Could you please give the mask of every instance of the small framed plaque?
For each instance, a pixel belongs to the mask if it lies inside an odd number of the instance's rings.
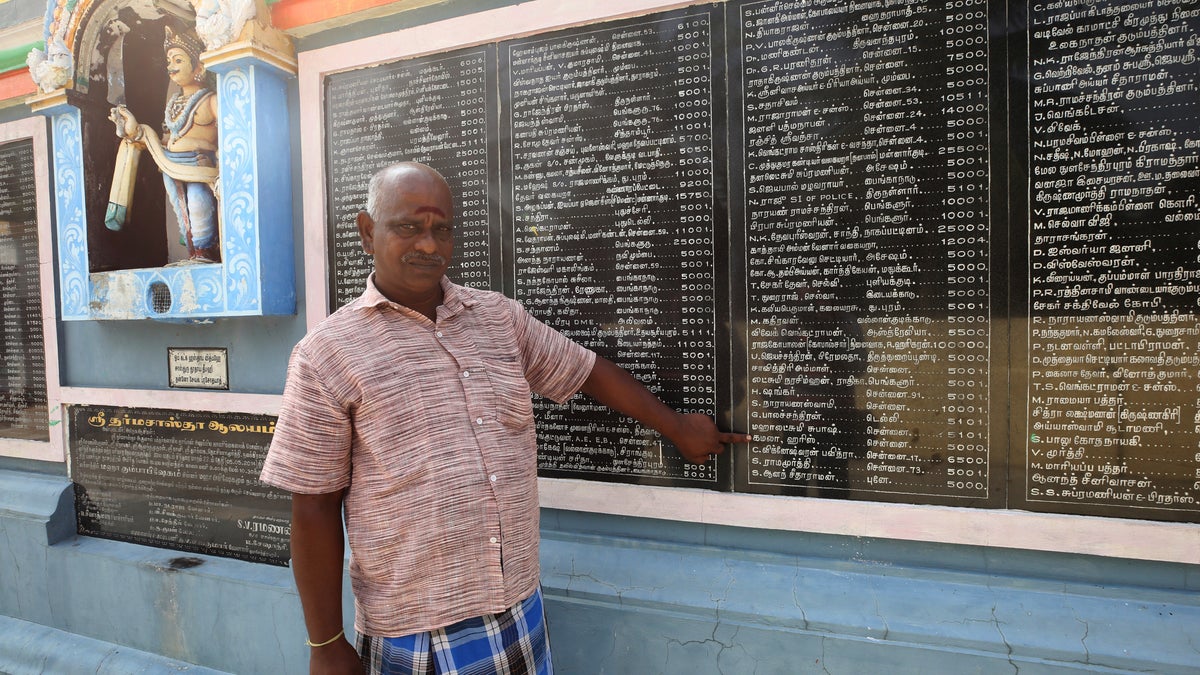
[[[183,388],[229,390],[227,348],[168,348],[168,364],[169,386],[173,388]]]

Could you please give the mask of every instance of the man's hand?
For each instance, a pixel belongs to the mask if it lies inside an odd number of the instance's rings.
[[[710,417],[702,414],[694,413],[679,416],[677,428],[671,431],[669,438],[688,462],[702,464],[708,459],[725,451],[725,446],[729,444],[750,442],[751,436],[739,433],[721,432]]]
[[[606,359],[597,356],[594,367],[581,390],[607,407],[632,417],[644,425],[660,432],[675,444],[684,458],[691,463],[704,463],[710,455],[722,453],[726,444],[752,441],[748,434],[719,432],[712,419],[702,414],[681,415],[667,406],[627,372]]]
[[[341,637],[336,641],[325,646],[310,648],[310,675],[361,675],[365,672],[362,662],[357,652],[345,637]]]

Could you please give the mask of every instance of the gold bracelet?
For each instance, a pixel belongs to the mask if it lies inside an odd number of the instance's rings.
[[[323,642],[315,643],[306,638],[305,642],[308,647],[317,648],[329,645],[336,641],[344,635],[344,628],[331,638]]]

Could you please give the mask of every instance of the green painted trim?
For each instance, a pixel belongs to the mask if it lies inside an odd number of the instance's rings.
[[[27,56],[34,48],[45,50],[45,41],[38,41],[27,45],[0,50],[0,73],[6,73],[25,68]]]

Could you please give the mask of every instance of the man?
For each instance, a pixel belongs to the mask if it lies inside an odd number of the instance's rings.
[[[367,209],[357,219],[364,250],[373,257],[375,269],[362,296],[333,314],[296,346],[290,364],[282,409],[261,480],[293,492],[292,562],[310,640],[312,673],[429,672],[552,673],[538,581],[538,514],[535,435],[530,390],[562,402],[580,391],[664,434],[690,462],[699,462],[748,436],[718,431],[710,417],[673,412],[624,370],[553,331],[500,294],[463,288],[444,278],[453,250],[453,210],[450,190],[439,173],[419,163],[402,163],[383,169],[370,180]],[[360,657],[341,632],[342,511],[349,543]]]

